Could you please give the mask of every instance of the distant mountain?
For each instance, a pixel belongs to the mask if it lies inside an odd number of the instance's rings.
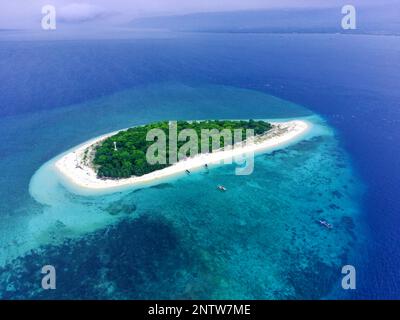
[[[342,16],[341,7],[334,7],[336,8],[293,9],[225,12],[201,13],[182,15],[140,18],[133,21],[128,25],[133,28],[162,29],[174,31],[209,32],[224,32],[243,33],[248,32],[255,33],[292,32],[327,32],[331,33],[342,32],[341,23]],[[399,6],[390,5],[383,7],[365,7],[357,8],[357,29],[351,32],[360,33],[400,34],[400,17]]]

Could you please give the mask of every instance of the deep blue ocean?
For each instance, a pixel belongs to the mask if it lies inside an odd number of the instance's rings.
[[[315,34],[232,34],[183,33],[151,38],[110,40],[0,41],[0,168],[0,297],[8,299],[23,298],[134,298],[246,298],[250,299],[349,298],[400,298],[400,217],[400,145],[399,141],[400,109],[400,41],[398,36]],[[322,132],[284,149],[257,156],[255,173],[238,181],[229,165],[173,180],[149,188],[130,190],[103,196],[76,196],[48,176],[32,187],[31,179],[42,165],[61,153],[89,139],[108,132],[161,119],[214,119],[285,118],[310,116]],[[51,292],[40,290],[40,267],[52,263],[57,267],[58,289]],[[341,268],[345,264],[354,265],[357,271],[357,290],[343,291],[340,286]],[[324,217],[335,225],[329,234],[314,221]],[[215,185],[220,182],[231,187],[227,194],[215,193]]]

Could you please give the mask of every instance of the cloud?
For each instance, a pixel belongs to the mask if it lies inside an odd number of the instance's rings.
[[[77,23],[91,21],[104,18],[108,16],[109,12],[102,7],[85,3],[73,3],[57,9],[57,20],[62,22],[73,23]]]

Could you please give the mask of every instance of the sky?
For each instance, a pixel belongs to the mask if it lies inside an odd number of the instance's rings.
[[[245,10],[276,8],[321,7],[342,6],[346,4],[361,5],[377,3],[372,0],[305,0],[301,1],[297,0],[110,0],[6,0],[0,0],[0,29],[39,29],[42,16],[41,9],[43,5],[52,5],[56,8],[57,18],[57,23],[70,24],[80,24],[84,23],[104,25],[120,25],[133,19],[139,17],[206,12]],[[380,0],[379,3],[392,3],[398,0]]]

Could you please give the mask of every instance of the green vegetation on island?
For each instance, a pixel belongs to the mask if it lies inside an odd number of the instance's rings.
[[[166,139],[166,156],[169,157],[169,131],[170,127],[168,121],[162,121],[142,126],[134,127],[120,132],[106,139],[95,147],[93,161],[97,173],[100,178],[127,178],[133,176],[140,176],[169,166],[171,163],[163,163],[149,164],[146,158],[147,149],[158,140],[146,141],[146,136],[151,129],[161,129],[165,133]],[[177,134],[185,129],[194,129],[198,137],[198,153],[202,151],[200,138],[202,130],[210,130],[215,129],[221,132],[226,128],[231,134],[233,138],[235,134],[234,129],[242,129],[242,140],[246,140],[246,129],[253,129],[255,135],[261,135],[271,129],[271,124],[265,121],[243,120],[238,121],[226,120],[209,120],[205,121],[195,121],[191,122],[183,121],[177,121]],[[189,141],[189,137],[186,141],[176,141],[177,151],[182,146]],[[219,143],[221,147],[233,142],[227,143],[221,135]],[[216,150],[211,138],[208,139],[209,145],[209,150]]]

